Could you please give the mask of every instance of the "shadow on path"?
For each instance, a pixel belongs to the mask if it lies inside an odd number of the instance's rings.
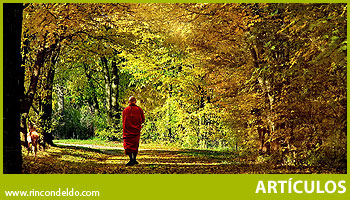
[[[181,149],[177,150],[165,149],[140,149],[138,157],[139,165],[128,167],[124,166],[128,161],[128,157],[124,155],[124,150],[118,147],[109,147],[99,146],[95,148],[84,145],[60,145],[59,143],[57,147],[52,147],[44,152],[40,151],[36,159],[32,155],[27,156],[25,151],[23,151],[23,172],[27,173],[44,174],[48,173],[63,174],[102,174],[106,173],[111,174],[239,174],[243,173],[256,174],[262,174],[301,173],[337,173],[335,172],[325,172],[321,169],[310,168],[301,168],[258,163],[245,159],[240,158],[236,152],[190,149]]]

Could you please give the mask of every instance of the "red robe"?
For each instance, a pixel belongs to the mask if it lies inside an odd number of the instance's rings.
[[[142,127],[142,123],[144,123],[145,119],[143,110],[135,104],[131,103],[129,106],[124,109],[122,114],[123,126],[123,132],[124,148],[126,153],[137,153],[138,151],[140,136],[140,132]]]

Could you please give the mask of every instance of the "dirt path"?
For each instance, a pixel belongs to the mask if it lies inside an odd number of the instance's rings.
[[[31,154],[27,157],[27,153],[23,151],[23,173],[46,174],[46,173],[65,174],[67,173],[72,174],[130,174],[229,174],[252,173],[326,173],[318,169],[306,168],[285,167],[264,163],[258,163],[240,158],[237,153],[205,150],[195,150],[179,149],[175,150],[169,149],[140,149],[138,157],[139,165],[128,167],[124,166],[128,161],[128,157],[124,155],[124,151],[122,147],[101,146],[97,145],[67,144],[58,143],[59,147],[52,147],[46,151],[39,151],[38,155],[35,159]]]

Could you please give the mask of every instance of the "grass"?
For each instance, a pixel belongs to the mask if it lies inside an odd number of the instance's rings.
[[[97,138],[85,139],[87,140],[71,139],[64,139],[56,140],[52,141],[56,144],[58,143],[61,144],[69,144],[86,145],[99,146],[104,147],[102,146],[110,147],[123,148],[123,144],[122,141],[109,141],[101,139],[96,137]],[[140,143],[140,149],[174,149],[172,150],[180,149],[177,146],[164,143],[143,143],[141,140]]]
[[[118,142],[109,141],[103,140],[99,138],[93,138],[91,139],[84,140],[74,139],[67,139],[55,140],[52,142],[56,143],[71,144],[88,145],[106,146],[118,147],[122,147],[122,143]]]

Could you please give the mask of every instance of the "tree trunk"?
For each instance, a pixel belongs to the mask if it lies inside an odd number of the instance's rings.
[[[33,70],[31,75],[29,87],[23,101],[24,104],[22,108],[22,113],[28,113],[32,104],[34,100],[34,97],[36,93],[39,79],[41,68],[42,68],[44,64],[46,51],[48,49],[42,48],[44,49],[39,50],[37,54],[35,64],[34,62]]]
[[[44,85],[44,94],[45,94],[43,98],[44,100],[42,107],[43,114],[41,115],[41,119],[40,121],[44,123],[42,127],[43,129],[43,146],[45,150],[46,144],[46,143],[52,146],[55,146],[53,142],[53,137],[51,132],[52,122],[52,115],[53,111],[52,106],[53,96],[52,98],[53,90],[53,85],[55,73],[55,66],[58,59],[60,49],[59,48],[57,44],[58,43],[56,43],[51,46],[50,51],[50,57],[49,66],[46,75],[46,82]]]
[[[107,119],[107,123],[110,127],[112,124],[113,119],[112,112],[112,89],[111,84],[110,71],[108,65],[108,61],[106,57],[101,57],[101,61],[103,66],[104,71],[105,83],[106,101],[106,107]]]
[[[117,123],[117,122],[120,118],[121,114],[119,109],[120,109],[118,101],[119,91],[119,80],[120,82],[119,70],[118,66],[115,60],[112,60],[111,65],[111,67],[108,66],[108,62],[107,58],[103,57],[102,56],[101,60],[104,70],[105,80],[106,102],[107,122],[110,127],[115,127]]]
[[[45,92],[45,96],[42,98],[44,99],[41,110],[42,110],[42,115],[40,115],[41,120],[39,121],[43,123],[41,125],[43,132],[43,146],[45,150],[46,144],[46,143],[50,145],[54,146],[53,141],[53,137],[51,133],[51,129],[52,111],[53,113],[52,104],[52,94],[53,86],[54,74],[54,70],[51,66],[48,70],[46,80],[47,81],[44,88]]]
[[[264,78],[259,77],[258,80],[260,86],[263,92],[263,96],[264,96],[268,104],[267,109],[267,116],[266,116],[269,126],[269,130],[273,133],[275,130],[275,124],[273,120],[272,121],[273,115],[273,110],[274,98],[272,95],[271,85],[269,81],[262,79]]]
[[[33,103],[34,99],[37,89],[39,79],[40,71],[44,64],[46,49],[43,49],[38,51],[36,60],[32,70],[29,87],[26,94],[23,93],[20,97],[21,98],[20,103],[21,101],[20,108],[20,112],[22,113],[21,118],[20,129],[25,139],[25,146],[27,146],[27,141],[26,137],[27,131],[27,124],[26,126],[27,121],[27,117],[30,109]],[[24,86],[24,81],[23,84]]]
[[[20,105],[21,103],[20,98],[24,92],[24,71],[21,67],[21,54],[20,54],[21,38],[23,4],[3,3],[4,41],[4,83],[4,117],[3,115],[4,123],[3,139],[4,149],[4,164],[3,169],[5,174],[17,174],[22,172],[22,161],[20,135]]]
[[[120,110],[118,101],[119,95],[119,83],[120,79],[119,74],[119,69],[117,65],[115,60],[112,61],[111,86],[111,92],[112,90],[111,99],[112,113],[113,117],[113,121],[115,122],[120,119]]]
[[[64,86],[58,85],[60,86],[56,86],[57,90],[57,99],[58,99],[57,101],[58,107],[57,109],[60,116],[63,116],[64,115],[65,105],[64,98],[65,94],[65,90]]]
[[[83,65],[85,73],[85,75],[88,81],[89,87],[92,91],[92,96],[90,100],[89,101],[90,105],[93,107],[94,113],[95,114],[99,115],[99,110],[100,110],[98,101],[96,91],[96,89],[93,83],[93,79],[92,76],[89,71],[87,64],[84,63]]]
[[[264,102],[262,102],[264,106],[263,107],[265,111],[265,116],[264,116],[267,122],[267,124],[262,124],[263,128],[261,129],[266,129],[264,132],[268,133],[263,135],[263,140],[259,139],[260,145],[259,144],[259,148],[263,150],[265,147],[267,152],[268,150],[269,152],[269,143],[264,142],[268,140],[269,140],[271,136],[274,133],[275,129],[275,124],[273,120],[273,112],[274,98],[272,94],[273,93],[271,83],[267,80],[261,77],[258,77],[258,83],[262,91],[262,96],[264,100]],[[254,45],[250,45],[250,51],[252,56],[253,62],[255,68],[260,68],[259,55],[258,49],[262,49],[259,47],[254,47]],[[258,129],[258,134],[260,139],[261,133]]]

